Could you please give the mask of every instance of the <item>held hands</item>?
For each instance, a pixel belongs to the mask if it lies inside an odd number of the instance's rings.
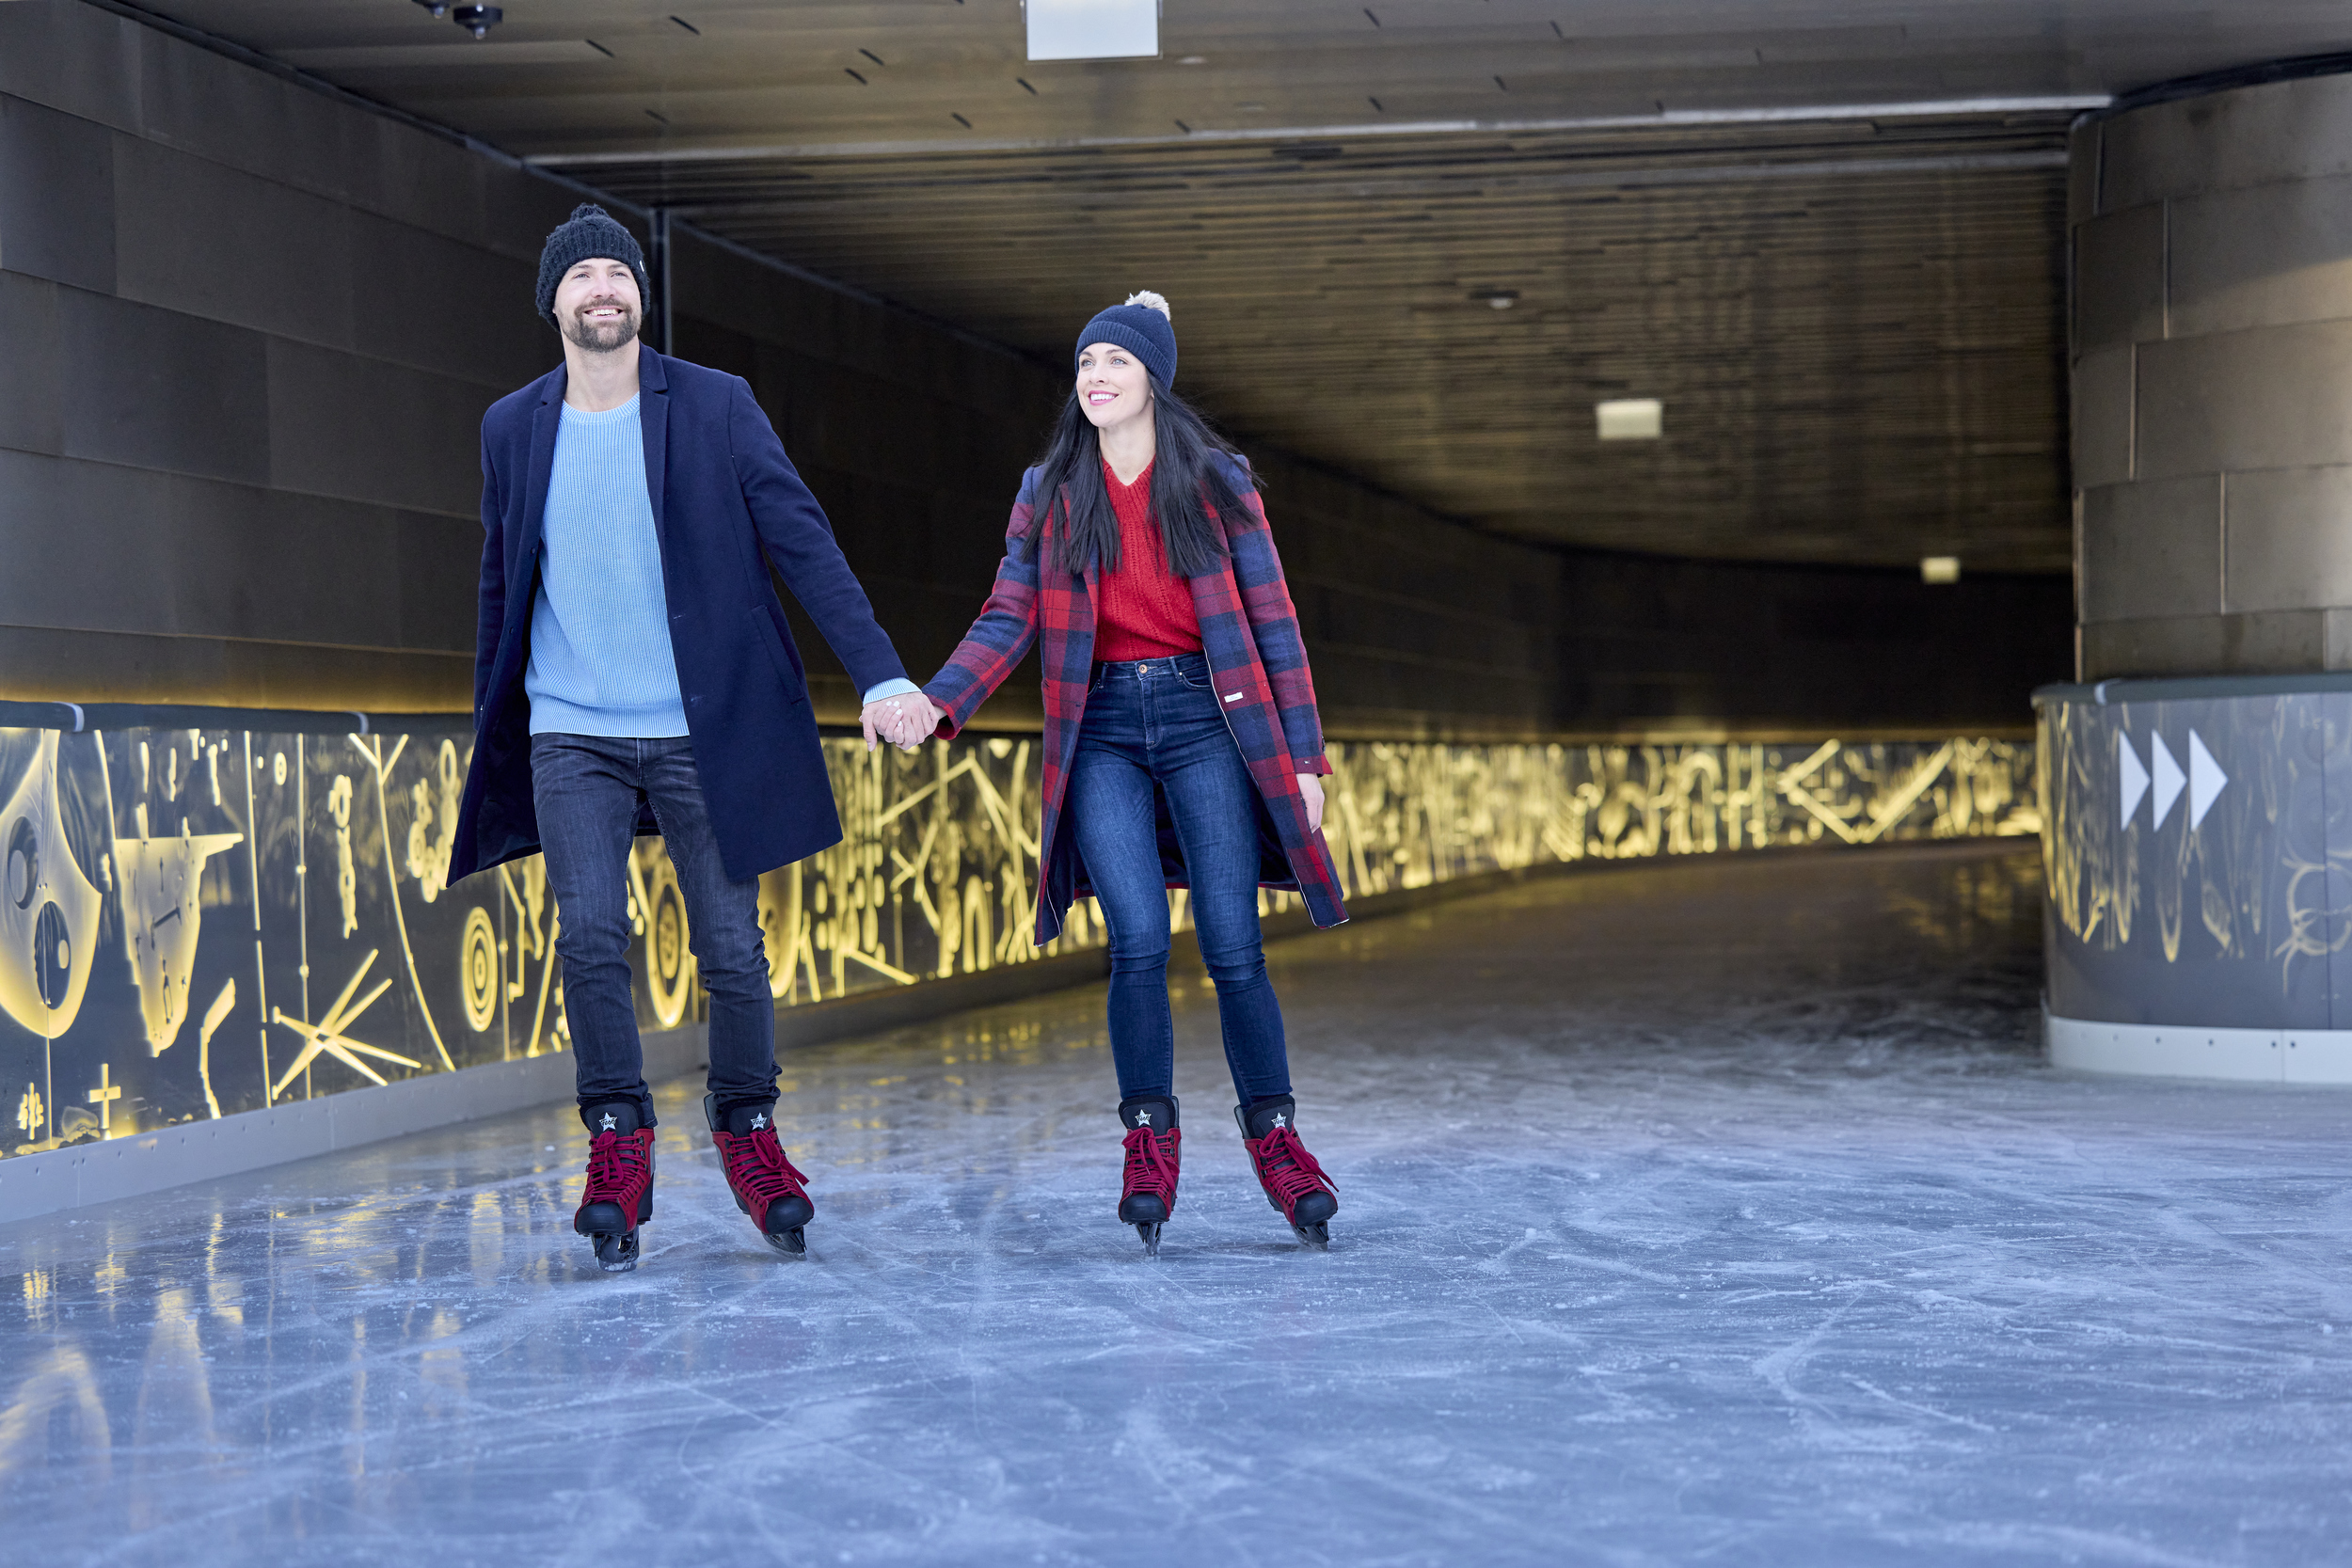
[[[1300,773],[1296,776],[1306,811],[1310,832],[1320,832],[1325,811],[1325,795],[1320,777],[1311,773]]]
[[[861,721],[867,752],[872,752],[882,740],[911,752],[916,749],[934,733],[937,722],[946,715],[918,692],[911,692],[866,705],[861,712]]]

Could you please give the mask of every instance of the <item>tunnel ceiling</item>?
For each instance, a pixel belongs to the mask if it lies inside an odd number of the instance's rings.
[[[697,4],[690,0],[515,0],[481,43],[408,0],[161,0],[148,8],[752,246],[1062,364],[1075,326],[1102,304],[1146,286],[1170,296],[1184,351],[1180,386],[1243,437],[1274,441],[1488,529],[1549,542],[1709,558],[1883,565],[1956,553],[1974,570],[2066,571],[2069,562],[2061,302],[2065,126],[2078,110],[2152,82],[2352,45],[2352,17],[2337,0],[1165,0],[1158,60],[1029,63],[1019,0]],[[1592,404],[1617,396],[1663,401],[1663,439],[1600,442]]]

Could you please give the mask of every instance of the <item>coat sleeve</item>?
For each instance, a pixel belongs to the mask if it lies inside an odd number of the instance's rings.
[[[481,566],[478,605],[477,658],[474,681],[474,710],[477,726],[482,722],[505,620],[506,594],[502,495],[485,425],[482,447],[482,519],[485,536]]]
[[[739,377],[729,390],[728,438],[737,478],[764,551],[862,692],[906,674],[895,647],[877,621],[868,597],[845,561],[826,515],[795,469],[767,417]]]
[[[1311,671],[1297,617],[1259,497],[1244,477],[1240,493],[1253,525],[1229,536],[1236,582],[1296,773],[1330,774]]]
[[[940,738],[952,738],[1024,657],[1038,637],[1039,553],[1026,546],[1034,518],[1035,470],[1025,476],[1008,528],[1006,554],[999,565],[992,592],[977,619],[943,668],[922,689],[946,714],[935,730]]]

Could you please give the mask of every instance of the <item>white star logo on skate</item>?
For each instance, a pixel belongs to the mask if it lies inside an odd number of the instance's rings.
[[[1278,1113],[1272,1120],[1272,1128],[1278,1130],[1283,1128],[1286,1124],[1286,1117],[1284,1114]]]
[[[1152,1114],[1148,1111],[1136,1111],[1136,1123],[1138,1128],[1150,1127]]]
[[[750,1125],[754,1131],[764,1129],[768,1124],[768,1119],[763,1113],[756,1114]]]
[[[607,1113],[601,1117],[601,1131],[612,1131],[616,1129],[617,1123],[616,1117],[611,1113]]]

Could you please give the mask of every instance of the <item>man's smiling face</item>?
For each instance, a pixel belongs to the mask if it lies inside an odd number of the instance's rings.
[[[556,289],[553,311],[563,334],[577,346],[593,353],[611,353],[627,346],[636,336],[642,322],[643,303],[636,277],[627,263],[611,258],[587,258],[568,270]]]

